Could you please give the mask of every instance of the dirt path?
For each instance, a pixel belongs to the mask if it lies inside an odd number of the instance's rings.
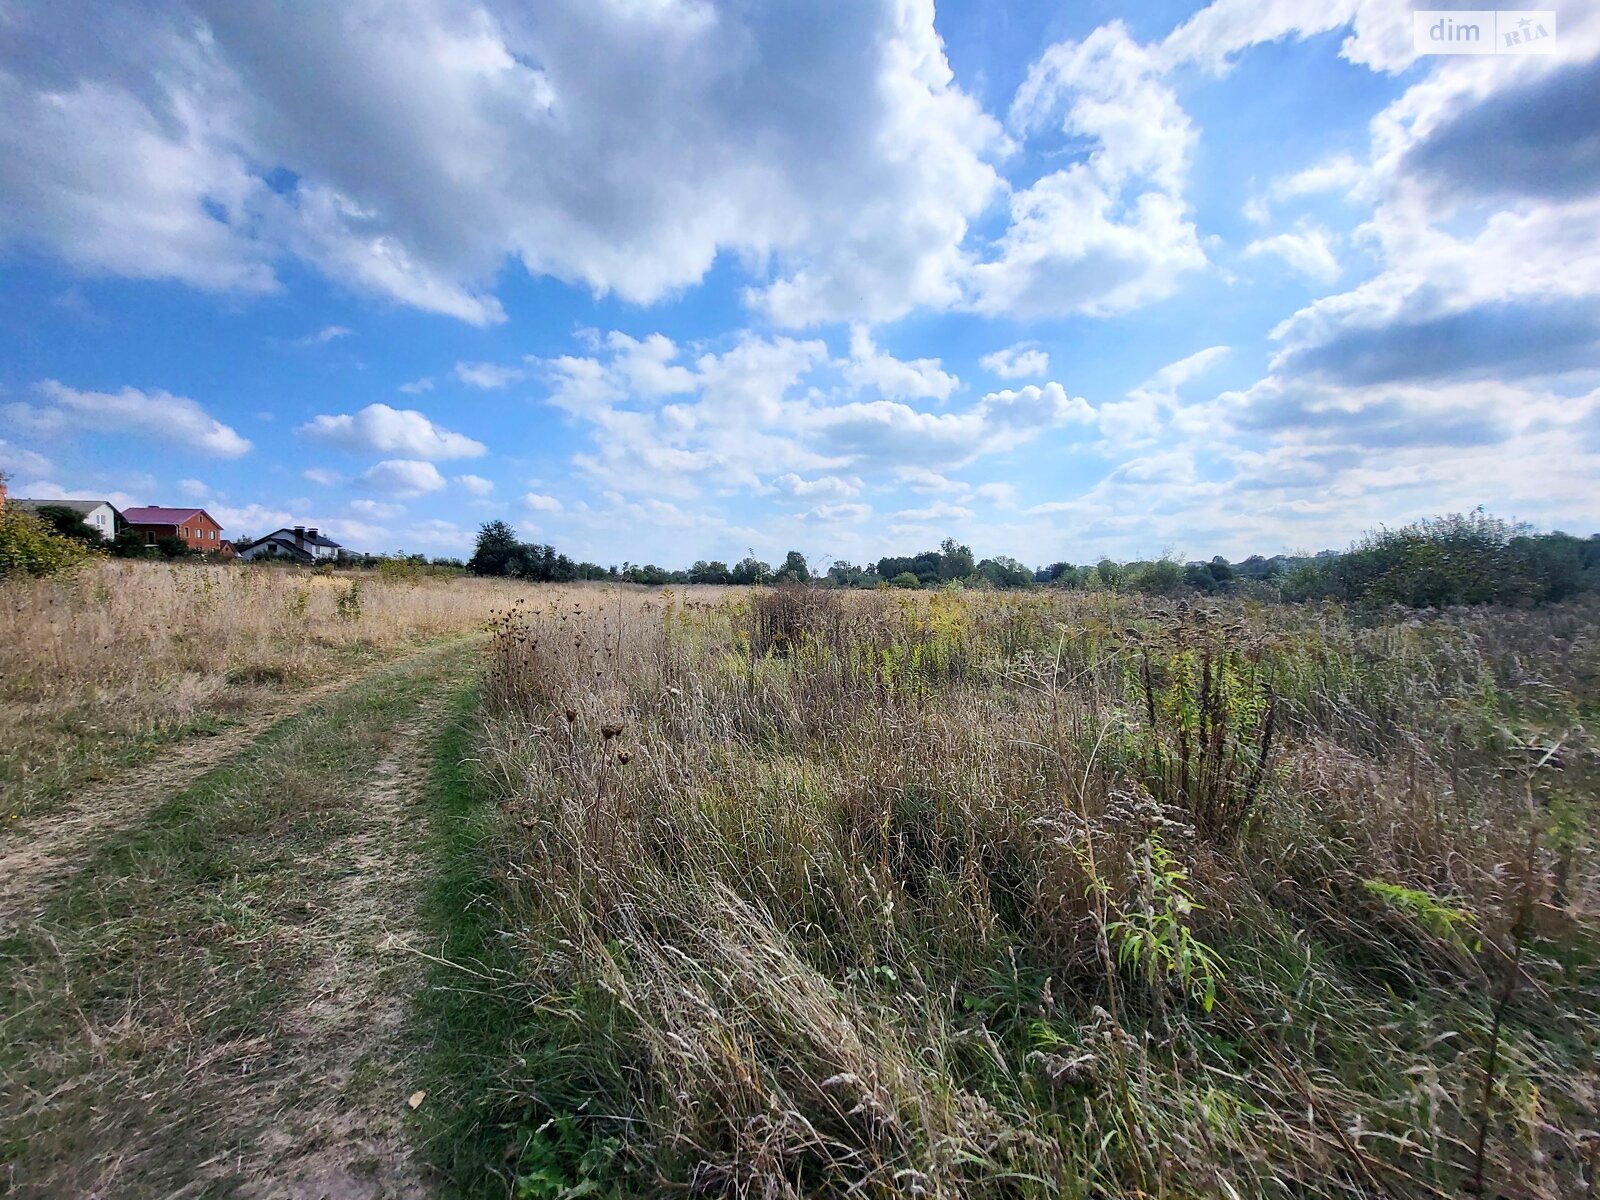
[[[428,858],[430,775],[440,729],[475,674],[474,638],[430,648],[364,677],[297,697],[294,708],[189,747],[112,791],[98,810],[87,795],[68,813],[43,823],[27,854],[0,859],[5,907],[0,912],[0,1194],[20,1197],[229,1197],[358,1200],[430,1196],[427,1170],[412,1157],[408,1126],[424,1047],[412,1023],[415,998],[426,983],[419,910],[433,882]],[[4,875],[14,857],[25,883]]]
[[[0,845],[0,935],[37,915],[60,882],[82,866],[97,847],[114,835],[134,826],[164,799],[180,791],[262,737],[270,729],[330,695],[359,686],[369,678],[396,665],[393,661],[357,676],[336,678],[277,700],[273,706],[214,736],[197,736],[164,750],[151,760],[120,772],[115,778],[86,787],[70,804],[30,820],[21,828],[11,828]]]
[[[408,950],[416,940],[418,892],[427,873],[420,846],[426,822],[427,737],[440,715],[435,702],[417,719],[396,729],[396,750],[380,763],[356,804],[365,817],[360,829],[326,846],[326,855],[347,869],[317,901],[315,916],[295,933],[305,941],[309,965],[283,1011],[274,1050],[297,1067],[299,1102],[286,1110],[284,1121],[241,1149],[235,1169],[245,1177],[240,1196],[302,1200],[372,1200],[429,1195],[423,1171],[412,1162],[399,1097],[414,1095],[414,1083],[406,1078],[408,1051],[403,1033],[412,998],[424,980],[423,960]]]

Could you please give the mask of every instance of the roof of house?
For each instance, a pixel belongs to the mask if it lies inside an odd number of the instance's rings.
[[[84,499],[38,499],[17,497],[8,499],[5,503],[33,512],[43,507],[61,507],[85,515],[104,505],[116,511],[115,506],[106,500]]]
[[[291,555],[310,561],[312,557],[309,552],[302,547],[294,544],[291,540],[273,535],[268,535],[251,543],[243,553],[249,553],[264,545],[270,545],[287,552]]]
[[[301,532],[300,539],[304,544],[322,546],[336,549],[341,548],[340,544],[307,527]],[[268,540],[281,537],[293,540],[297,531],[292,527],[281,527],[259,540]]]
[[[209,517],[205,510],[196,507],[180,508],[157,506],[148,506],[125,509],[122,515],[129,524],[174,525],[183,524],[195,516],[203,513]]]

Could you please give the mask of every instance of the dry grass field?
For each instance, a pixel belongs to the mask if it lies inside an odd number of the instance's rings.
[[[16,634],[0,648],[6,800],[32,815],[11,824],[0,912],[0,1190],[22,1195],[927,1197],[1566,1197],[1593,1194],[1600,1165],[1600,798],[1600,608],[1592,599],[1553,607],[1359,616],[1340,607],[1066,592],[667,589],[105,564],[69,582],[6,583],[2,593]],[[85,780],[134,761],[132,800],[113,802]]]
[[[731,597],[631,596],[600,605],[545,591],[500,619],[478,741],[478,786],[496,800],[490,868],[503,907],[484,966],[502,1005],[485,1102],[485,1172],[510,1171],[520,1195],[1327,1197],[1592,1194],[1600,1155],[1595,1066],[1600,1027],[1600,860],[1596,854],[1596,718],[1600,713],[1600,614],[1593,605],[1354,622],[1340,608],[1164,602],[1102,594],[846,594],[794,589]]]
[[[480,626],[516,589],[501,581],[319,574],[293,569],[167,565],[110,560],[97,563],[73,577],[0,579],[0,607],[7,636],[0,638],[0,825],[55,805],[86,783],[190,734],[213,732],[293,692],[355,674],[421,643]]]

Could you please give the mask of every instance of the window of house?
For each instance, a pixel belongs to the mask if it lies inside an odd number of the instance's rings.
[[[180,535],[186,537],[187,537],[189,532],[188,527],[180,527]]]

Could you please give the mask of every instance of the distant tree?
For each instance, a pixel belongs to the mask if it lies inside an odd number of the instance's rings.
[[[522,545],[518,542],[514,528],[502,520],[485,522],[479,529],[474,552],[467,565],[469,571],[476,575],[502,576],[522,574],[520,569],[513,570],[514,563],[519,569]]]
[[[749,555],[730,570],[730,583],[744,585],[753,585],[768,582],[771,576],[771,569],[768,564]]]
[[[1003,556],[983,560],[977,567],[975,573],[997,588],[1008,589],[1024,588],[1032,586],[1034,582],[1034,573],[1016,559]]]
[[[953,538],[946,537],[941,543],[938,570],[939,578],[944,581],[967,578],[977,573],[978,568],[971,550],[967,545],[958,545]]]
[[[155,550],[163,557],[170,559],[175,559],[197,555],[199,552],[192,548],[185,539],[175,535],[166,535],[157,538],[154,544]]]
[[[1113,587],[1122,581],[1123,571],[1121,566],[1108,558],[1102,558],[1094,569],[1096,577],[1101,584],[1107,587]]]
[[[1051,585],[1071,589],[1081,589],[1086,586],[1090,575],[1094,573],[1094,568],[1078,566],[1067,562],[1057,562],[1043,569],[1044,581]]]
[[[1183,587],[1185,576],[1183,565],[1173,559],[1164,558],[1156,560],[1135,563],[1126,568],[1121,584],[1131,590],[1154,595],[1173,595]]]
[[[720,561],[699,560],[693,564],[688,573],[690,583],[719,585],[729,583],[731,577],[727,565]]]
[[[922,586],[921,582],[916,574],[910,571],[903,571],[892,579],[892,586],[901,589],[916,589]]]
[[[72,508],[62,505],[45,504],[38,508],[37,515],[47,525],[60,535],[93,546],[101,545],[105,542],[99,531],[85,520],[82,515]]]
[[[808,582],[812,576],[805,558],[802,553],[796,550],[792,550],[787,553],[784,563],[773,576],[773,582]]]
[[[671,572],[655,564],[629,565],[623,574],[624,579],[630,582],[654,586],[661,586],[672,582]]]
[[[846,561],[836,561],[831,565],[826,576],[827,582],[833,586],[848,588],[869,588],[876,585],[878,578],[876,571],[870,567],[864,569]]]

